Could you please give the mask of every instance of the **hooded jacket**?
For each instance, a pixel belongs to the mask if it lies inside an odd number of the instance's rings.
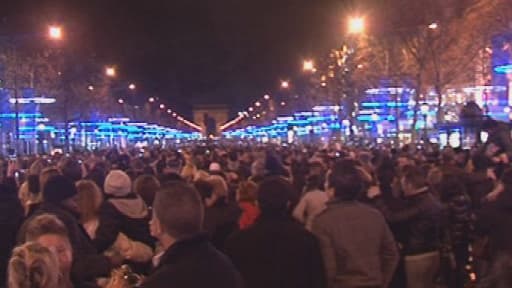
[[[99,212],[99,225],[97,230],[95,239],[93,241],[95,246],[100,252],[104,252],[114,244],[119,234],[122,233],[132,240],[146,244],[150,247],[154,248],[155,244],[155,240],[150,236],[149,226],[150,214],[145,203],[140,196],[132,193],[126,196],[116,197],[112,197],[103,203]]]

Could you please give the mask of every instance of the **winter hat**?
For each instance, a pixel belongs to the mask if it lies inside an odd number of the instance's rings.
[[[222,171],[221,166],[220,164],[216,162],[212,162],[209,166],[209,171],[212,172],[220,172]]]
[[[107,195],[118,196],[126,196],[132,192],[132,183],[130,177],[124,172],[120,170],[112,170],[107,176],[105,180],[104,187],[104,191]]]
[[[77,190],[75,185],[72,180],[65,176],[61,175],[57,175],[52,177],[48,180],[44,186],[43,197],[44,201],[54,203],[59,203],[63,201],[73,197],[77,194]]]

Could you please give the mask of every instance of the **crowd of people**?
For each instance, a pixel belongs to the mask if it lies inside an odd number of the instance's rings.
[[[487,145],[468,150],[446,148],[405,146],[399,149],[332,146],[323,147],[233,144],[207,144],[171,149],[122,150],[116,149],[47,156],[29,156],[1,161],[0,214],[2,233],[0,248],[1,282],[9,288],[94,287],[184,287],[376,288],[482,287],[487,288],[512,287],[512,190],[512,173],[507,146],[491,140]]]

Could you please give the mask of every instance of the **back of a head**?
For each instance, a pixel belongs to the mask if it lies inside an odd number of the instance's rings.
[[[154,214],[158,220],[164,232],[176,239],[181,239],[193,236],[201,232],[204,218],[204,209],[202,201],[196,189],[192,186],[182,181],[168,182],[159,190],[157,191],[153,205]]]
[[[44,187],[50,178],[57,175],[61,175],[60,171],[56,168],[52,167],[50,167],[43,169],[43,170],[39,176],[39,191],[42,192],[44,191]]]
[[[152,206],[155,196],[156,191],[160,188],[160,183],[156,177],[152,175],[142,175],[136,178],[134,182],[133,189],[136,194],[140,195],[143,200],[145,201],[148,206]]]
[[[237,191],[238,197],[238,201],[243,202],[255,202],[257,199],[257,193],[258,185],[255,183],[251,181],[245,181],[241,183],[240,183],[239,187]]]
[[[79,208],[81,220],[86,221],[95,218],[103,201],[103,196],[101,190],[94,181],[90,180],[79,180],[76,185],[78,194],[77,204]]]
[[[341,200],[356,200],[364,188],[364,183],[359,171],[355,165],[347,165],[348,162],[343,160],[336,163],[333,168],[328,175],[327,183],[329,188],[334,190],[334,197]]]
[[[492,161],[483,153],[476,153],[472,158],[472,163],[475,170],[475,172],[479,172],[486,171],[492,165]]]
[[[258,195],[258,200],[262,213],[262,214],[275,213],[283,213],[287,212],[289,203],[293,200],[294,188],[290,182],[282,177],[278,176],[271,176],[273,177],[268,177],[259,184],[257,195]]]
[[[443,201],[448,201],[454,197],[461,195],[466,195],[467,191],[466,187],[465,182],[461,180],[461,176],[454,172],[448,172],[443,175],[440,182],[438,186],[440,195]]]
[[[61,220],[58,219],[55,215],[47,214],[41,214],[29,220],[25,230],[24,241],[37,241],[38,238],[44,235],[57,235],[66,238],[68,237],[68,232],[66,227]]]
[[[70,179],[74,182],[76,182],[82,179],[82,168],[80,163],[74,159],[70,158],[65,158],[60,161],[59,165],[58,165],[61,172],[61,173]]]
[[[59,264],[55,255],[48,249],[34,242],[28,242],[21,246],[15,248],[9,261],[8,268],[8,288],[50,288],[59,287]]]
[[[61,175],[57,175],[48,179],[48,180],[43,189],[43,202],[59,203],[70,198],[74,197],[77,193],[76,187],[73,181],[65,176]]]
[[[413,188],[418,189],[422,188],[428,185],[425,170],[420,167],[416,166],[410,166],[409,168],[404,171],[403,176],[404,178]]]

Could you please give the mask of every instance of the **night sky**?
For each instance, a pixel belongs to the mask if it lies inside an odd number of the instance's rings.
[[[46,23],[59,22],[66,27],[66,33],[71,34],[75,46],[92,50],[100,61],[116,64],[123,80],[136,82],[140,93],[146,96],[159,96],[184,113],[189,112],[194,104],[229,104],[235,113],[262,95],[278,88],[279,80],[291,78],[300,71],[302,59],[322,54],[335,45],[342,31],[342,23],[339,10],[341,0],[150,0],[63,0],[59,1],[37,0],[12,0],[0,9],[2,33],[11,33],[44,30]]]

